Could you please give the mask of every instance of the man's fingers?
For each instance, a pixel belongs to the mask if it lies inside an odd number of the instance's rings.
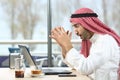
[[[59,29],[57,28],[54,29],[54,31],[53,29],[51,33],[55,35],[55,36],[59,36],[61,33]]]
[[[69,33],[68,29],[66,33],[67,33],[68,36]]]
[[[61,28],[61,32],[64,33],[66,32],[62,26]]]
[[[72,33],[71,31],[69,35],[70,39],[72,38]]]

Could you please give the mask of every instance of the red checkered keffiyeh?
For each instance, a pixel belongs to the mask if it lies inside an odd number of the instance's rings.
[[[88,8],[82,8],[77,10],[76,10],[74,14],[71,14],[76,17],[73,17],[71,16],[70,22],[77,23],[81,24],[84,28],[92,32],[100,34],[108,34],[114,37],[120,47],[120,37],[112,30],[106,25],[99,20],[96,15],[93,14],[97,14],[95,13],[90,9]],[[81,52],[86,58],[89,54],[89,49],[91,44],[89,40],[83,40],[82,43],[82,47]],[[88,16],[86,16],[87,13]],[[91,15],[92,13],[93,15]],[[76,15],[77,14],[79,15]]]

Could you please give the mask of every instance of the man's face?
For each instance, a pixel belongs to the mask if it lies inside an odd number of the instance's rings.
[[[72,25],[74,29],[76,35],[80,36],[81,39],[86,40],[87,39],[87,35],[88,31],[79,24],[72,23]]]

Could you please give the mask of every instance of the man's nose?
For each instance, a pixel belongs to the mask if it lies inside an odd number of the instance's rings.
[[[75,27],[74,30],[75,34],[77,31],[77,29]]]

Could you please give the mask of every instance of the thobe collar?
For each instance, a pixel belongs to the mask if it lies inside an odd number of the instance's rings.
[[[90,42],[94,43],[100,35],[99,34],[95,34],[95,32],[91,38],[90,37]]]

